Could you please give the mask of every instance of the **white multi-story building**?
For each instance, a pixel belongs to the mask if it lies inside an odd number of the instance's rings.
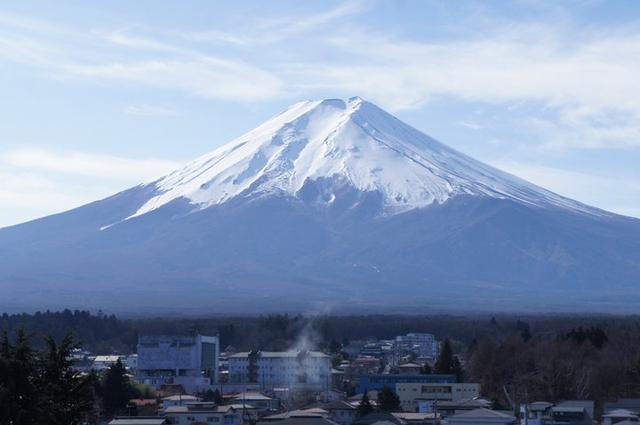
[[[139,382],[158,387],[163,384],[170,383],[181,384],[189,391],[205,389],[218,382],[219,344],[218,336],[192,335],[194,336],[140,336],[138,343],[138,366],[136,378]]]
[[[401,336],[397,336],[395,340],[394,348],[398,351],[402,350],[411,351],[418,355],[418,357],[422,357],[430,359],[436,359],[438,355],[438,342],[433,334],[423,333],[408,333],[407,335]]]
[[[229,357],[229,383],[254,383],[266,387],[292,387],[324,390],[329,388],[331,376],[331,357],[321,352],[313,351],[296,351],[274,352],[253,351],[238,353]]]

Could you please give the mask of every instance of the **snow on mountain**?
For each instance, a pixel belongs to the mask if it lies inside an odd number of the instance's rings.
[[[179,198],[186,198],[198,209],[223,203],[235,197],[274,194],[297,196],[306,182],[328,179],[334,184],[324,185],[320,202],[332,203],[335,199],[339,188],[346,184],[364,192],[376,191],[382,194],[385,213],[391,214],[443,202],[460,194],[507,198],[532,205],[565,207],[593,214],[605,213],[562,197],[477,161],[452,149],[409,126],[374,105],[356,97],[347,100],[335,99],[300,102],[246,134],[152,183],[156,193],[129,218],[143,215]]]
[[[114,308],[124,312],[197,311],[238,313],[276,311],[305,311],[311,303],[335,306],[338,311],[412,308],[422,312],[429,308],[532,309],[630,311],[640,302],[640,221],[595,209],[555,194],[486,165],[445,146],[359,98],[300,102],[247,134],[152,183],[140,185],[76,209],[0,230],[0,308],[17,310],[55,308]]]

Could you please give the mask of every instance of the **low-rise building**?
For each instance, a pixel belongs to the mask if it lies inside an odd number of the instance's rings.
[[[360,376],[358,380],[357,393],[363,393],[369,390],[382,390],[385,386],[397,392],[397,384],[417,384],[456,383],[456,376],[449,374],[416,374],[412,375],[388,374],[369,374]]]
[[[638,424],[640,419],[638,413],[627,409],[615,409],[607,412],[602,416],[602,425],[616,425],[623,422],[627,421],[632,422]]]
[[[594,402],[586,400],[567,400],[559,403],[552,407],[552,414],[554,422],[554,425],[592,425],[594,418]]]
[[[351,425],[356,417],[357,411],[357,407],[350,403],[349,402],[340,400],[322,406],[323,409],[329,412],[329,418],[335,422],[341,425]]]
[[[435,404],[434,400],[428,401],[419,401],[418,412],[429,412],[435,410],[444,417],[446,417],[465,412],[482,408],[490,409],[491,405],[491,402],[482,398],[474,398],[470,399],[465,399],[454,401],[438,401]]]
[[[118,355],[97,355],[93,360],[92,369],[98,371],[104,370],[109,368],[117,363],[117,361],[122,359],[122,356]]]
[[[397,394],[400,399],[401,406],[404,411],[411,412],[419,411],[419,405],[421,401],[431,402],[452,401],[454,402],[466,399],[472,399],[479,396],[480,390],[480,385],[476,383],[397,383],[395,389]]]
[[[280,401],[276,398],[269,397],[259,392],[244,392],[231,397],[232,404],[241,405],[249,405],[260,415],[265,414],[265,413],[278,410],[280,406]]]
[[[117,417],[110,421],[107,425],[163,425],[168,424],[167,419],[162,417],[150,416],[133,416],[129,417],[123,416],[121,417]]]
[[[447,425],[516,425],[516,417],[508,413],[481,408],[461,413],[448,417],[447,420]]]
[[[237,410],[231,406],[216,406],[215,403],[207,402],[191,402],[184,405],[176,406],[172,406],[165,409],[164,414],[170,423],[174,425],[214,424],[219,425],[243,425],[242,412]]]
[[[551,425],[553,421],[552,414],[552,410],[553,404],[548,402],[534,402],[532,403],[520,405],[520,416],[522,425]]]
[[[189,403],[198,402],[202,400],[200,398],[192,395],[185,395],[180,394],[176,395],[168,396],[162,399],[162,408],[166,410],[168,408],[174,406],[181,406]]]
[[[393,412],[392,415],[397,418],[403,421],[407,424],[414,425],[434,425],[439,424],[442,417],[439,413],[432,412],[432,413],[405,412],[404,412]]]

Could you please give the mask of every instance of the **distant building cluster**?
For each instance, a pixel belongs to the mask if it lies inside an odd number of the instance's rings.
[[[540,425],[592,425],[595,419],[593,401],[579,400],[540,401],[519,404],[508,410],[496,410],[491,402],[483,398],[480,385],[472,382],[458,382],[454,374],[432,373],[441,346],[432,334],[410,333],[387,340],[353,341],[341,348],[341,356],[308,350],[236,352],[231,346],[221,352],[218,336],[198,335],[145,335],[139,337],[136,354],[93,355],[83,350],[74,350],[73,359],[77,369],[102,371],[120,361],[134,380],[148,388],[154,397],[130,400],[130,405],[137,415],[114,418],[108,425],[193,425],[206,424],[229,425]],[[605,405],[600,424],[605,425],[621,425],[640,424],[640,400],[628,399]],[[391,411],[384,409],[391,393],[398,403]],[[362,407],[366,398],[370,410]]]

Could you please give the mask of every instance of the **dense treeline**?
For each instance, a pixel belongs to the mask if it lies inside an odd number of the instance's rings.
[[[584,399],[595,400],[597,408],[601,408],[604,401],[640,396],[640,330],[636,324],[630,327],[628,322],[622,321],[605,329],[595,326],[587,328],[573,328],[567,332],[537,333],[526,328],[503,339],[488,338],[472,341],[466,353],[467,363],[465,369],[467,379],[481,384],[483,394],[504,407],[524,401],[544,400],[555,401],[566,399]]]
[[[117,414],[126,412],[128,403],[131,398],[140,396],[140,392],[131,383],[122,364],[118,362],[105,371],[103,375],[79,373],[72,368],[71,352],[77,346],[70,334],[63,337],[58,344],[51,336],[44,339],[44,349],[38,350],[33,348],[29,337],[22,331],[18,329],[13,342],[5,331],[0,339],[0,424],[29,425],[76,425],[97,423],[100,418],[110,418]]]
[[[11,339],[21,330],[25,330],[32,338],[34,346],[38,348],[44,347],[44,337],[50,337],[57,341],[61,340],[71,331],[79,342],[85,347],[99,353],[108,353],[116,351],[129,352],[134,349],[137,339],[134,328],[131,323],[119,319],[113,315],[106,315],[101,313],[93,314],[87,311],[78,311],[65,310],[58,312],[37,312],[33,314],[4,314],[0,316],[0,331],[7,331]]]

